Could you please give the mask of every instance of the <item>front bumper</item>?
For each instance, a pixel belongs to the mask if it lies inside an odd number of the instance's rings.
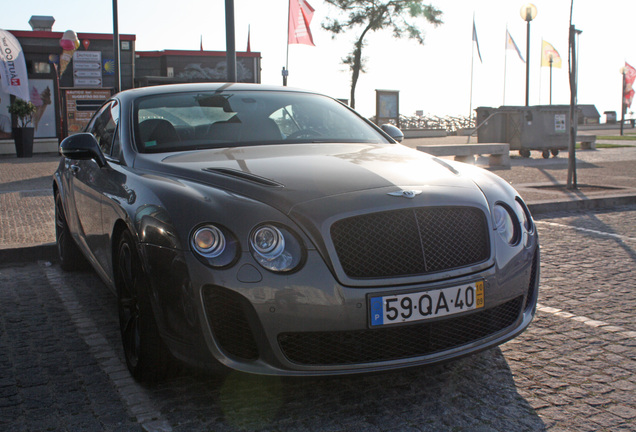
[[[175,356],[187,362],[200,366],[222,365],[245,372],[274,375],[329,375],[377,371],[441,362],[496,346],[522,333],[534,317],[539,285],[539,250],[536,242],[534,250],[526,249],[502,269],[495,265],[477,273],[449,279],[396,286],[384,284],[377,287],[345,287],[336,281],[317,252],[311,250],[303,270],[290,275],[278,275],[267,272],[252,264],[249,254],[245,254],[235,266],[226,270],[212,270],[190,256],[151,246],[145,248],[149,262],[162,261],[161,272],[152,272],[153,302],[162,335]],[[481,309],[441,318],[388,327],[374,328],[369,327],[369,295],[393,291],[397,293],[422,291],[468,283],[483,279],[485,288],[485,306]],[[179,273],[170,267],[179,267]]]

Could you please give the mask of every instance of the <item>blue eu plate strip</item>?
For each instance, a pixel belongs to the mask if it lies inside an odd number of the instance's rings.
[[[371,313],[371,325],[373,326],[380,325],[384,325],[383,318],[383,301],[382,297],[376,297],[370,299]]]

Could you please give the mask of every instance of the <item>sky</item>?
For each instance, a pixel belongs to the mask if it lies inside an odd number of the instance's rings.
[[[400,91],[400,113],[411,117],[417,111],[436,116],[467,116],[478,106],[525,105],[526,67],[514,50],[505,50],[506,27],[526,58],[526,22],[520,17],[520,10],[525,1],[503,0],[425,0],[442,11],[444,24],[435,27],[421,20],[420,25],[425,34],[425,45],[406,39],[395,39],[388,29],[368,34],[363,54],[366,59],[366,73],[361,75],[356,89],[356,110],[366,116],[375,115],[375,89]],[[594,104],[605,122],[604,111],[621,111],[621,68],[626,62],[636,67],[636,0],[574,0],[572,23],[582,32],[577,40],[579,81],[578,104]],[[118,0],[119,33],[136,35],[136,51],[149,51],[171,49],[198,50],[202,41],[204,50],[225,51],[225,0]],[[360,30],[356,29],[335,38],[321,27],[326,17],[337,17],[339,12],[321,0],[307,0],[316,11],[310,26],[315,46],[289,45],[288,85],[317,91],[338,98],[349,99],[351,76],[348,66],[342,64],[341,59],[349,53]],[[562,68],[552,70],[552,104],[570,104],[568,69],[568,34],[571,0],[533,0],[539,12],[530,25],[530,105],[548,105],[550,96],[549,67],[540,67],[541,40],[551,43],[562,57]],[[234,0],[236,45],[237,52],[246,50],[249,27],[251,50],[261,52],[261,83],[282,85],[281,68],[286,65],[288,0]],[[12,3],[11,12],[0,15],[0,28],[7,30],[31,30],[28,21],[32,15],[51,15],[56,19],[53,31],[73,30],[79,33],[113,33],[112,1],[30,0]],[[480,62],[472,36],[473,16],[481,55]],[[636,111],[636,101],[628,111]]]

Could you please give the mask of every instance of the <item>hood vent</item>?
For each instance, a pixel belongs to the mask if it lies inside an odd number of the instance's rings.
[[[258,184],[263,186],[280,188],[284,187],[284,185],[269,179],[255,175],[253,174],[238,170],[223,168],[206,168],[202,170],[210,173],[223,175],[247,181]]]

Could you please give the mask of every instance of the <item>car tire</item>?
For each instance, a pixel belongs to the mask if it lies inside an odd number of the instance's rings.
[[[119,240],[114,268],[120,328],[126,362],[131,375],[140,382],[152,383],[160,381],[168,375],[172,361],[168,349],[160,336],[150,301],[148,281],[143,269],[133,236],[126,230]]]
[[[528,158],[532,155],[531,154],[530,150],[526,149],[520,149],[519,152],[520,156],[524,158]]]
[[[61,268],[65,271],[73,271],[87,267],[87,262],[72,237],[69,229],[64,211],[60,193],[55,193],[55,226],[56,242]]]

